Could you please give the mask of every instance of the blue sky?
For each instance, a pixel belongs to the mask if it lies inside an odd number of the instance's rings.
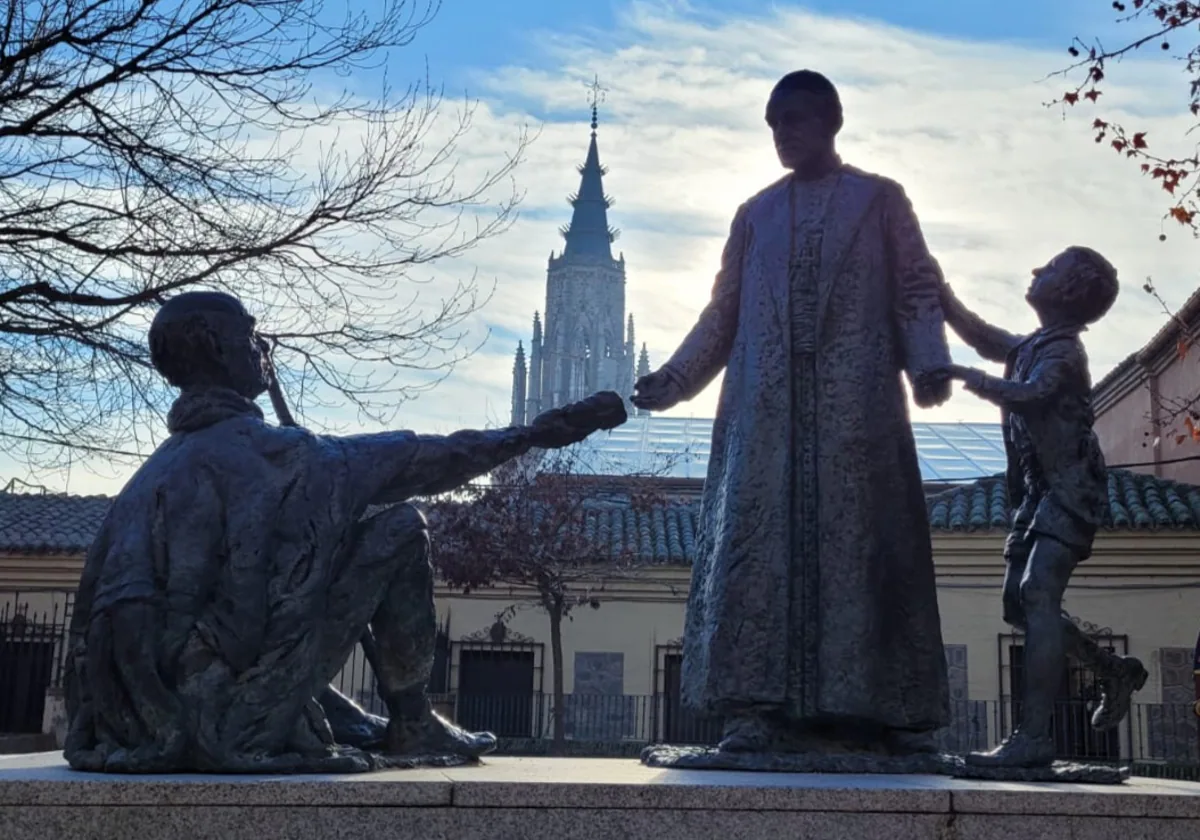
[[[1197,286],[1195,241],[1181,234],[1157,243],[1164,202],[1152,184],[1091,138],[1088,126],[1095,116],[1137,116],[1153,141],[1184,137],[1186,86],[1175,68],[1157,54],[1121,65],[1099,108],[1065,114],[1043,106],[1065,83],[1040,81],[1066,61],[1066,46],[1075,33],[1111,35],[1113,14],[1109,0],[948,0],[781,3],[650,0],[491,0],[446,0],[436,19],[387,65],[391,81],[408,81],[428,63],[431,76],[452,98],[466,92],[480,103],[471,131],[458,148],[458,173],[465,180],[494,166],[512,149],[521,125],[540,131],[515,177],[526,198],[512,231],[432,270],[417,293],[432,307],[441,289],[474,274],[497,293],[471,323],[472,337],[487,342],[445,381],[402,408],[404,426],[441,433],[507,421],[513,353],[518,340],[527,340],[534,310],[543,309],[546,257],[561,244],[556,230],[570,219],[565,197],[575,191],[588,137],[585,83],[597,74],[610,93],[602,109],[599,139],[606,189],[618,201],[609,214],[627,261],[627,303],[655,366],[667,359],[705,303],[730,219],[739,203],[781,175],[762,121],[762,102],[777,76],[803,65],[824,71],[839,85],[847,114],[839,148],[848,163],[898,179],[912,199],[927,239],[960,297],[984,316],[1018,331],[1034,326],[1021,297],[1030,270],[1070,243],[1099,246],[1120,269],[1124,289],[1111,315],[1087,334],[1094,376],[1099,377],[1149,338],[1164,320],[1157,304],[1137,289],[1148,275],[1176,303]],[[116,492],[130,471],[92,463],[61,474],[29,476],[18,464],[0,464],[0,477],[30,478],[74,491]],[[922,421],[997,421],[995,409],[961,392],[939,410],[912,412]],[[308,419],[316,429],[370,430],[335,411]],[[716,385],[671,414],[712,416]],[[366,73],[349,83],[370,92],[379,77]],[[977,358],[952,338],[955,357],[972,364]]]
[[[601,38],[618,23],[629,4],[612,0],[516,0],[504,4],[488,0],[444,0],[441,10],[401,62],[418,66],[424,52],[430,60],[432,72],[452,88],[469,87],[479,71],[516,62],[537,63],[540,51],[539,40],[548,32]],[[1062,49],[1087,24],[1089,32],[1096,32],[1096,23],[1110,21],[1111,6],[1102,0],[874,0],[819,0],[802,4],[814,12],[849,18],[865,18],[933,34],[991,42],[1000,41]],[[758,0],[696,0],[690,3],[671,3],[677,9],[690,9],[696,17],[713,19],[729,16],[764,16],[774,8],[796,4],[763,3]]]

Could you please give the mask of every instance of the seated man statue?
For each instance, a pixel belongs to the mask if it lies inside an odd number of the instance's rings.
[[[75,770],[116,772],[359,772],[379,767],[472,761],[495,747],[493,735],[468,733],[433,712],[426,694],[436,631],[429,535],[421,512],[403,500],[448,491],[534,448],[560,448],[626,420],[621,397],[606,393],[538,416],[531,425],[437,436],[402,431],[334,437],[267,423],[253,400],[269,389],[278,394],[268,353],[251,317],[236,298],[221,293],[189,292],[174,297],[157,312],[149,336],[152,364],[181,393],[168,414],[169,438],[150,456],[116,498],[88,553],[72,618],[67,683],[69,730],[64,755]],[[329,685],[360,640],[372,664],[389,720],[369,715]]]

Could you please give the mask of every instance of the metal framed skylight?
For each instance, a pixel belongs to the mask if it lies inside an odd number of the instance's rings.
[[[578,471],[600,475],[624,475],[647,474],[677,478],[704,478],[707,473],[713,418],[653,417],[631,417],[627,423],[607,433],[598,433],[576,448]],[[1000,424],[976,423],[913,423],[913,431],[923,480],[931,482],[967,482],[1004,472],[1006,459]]]

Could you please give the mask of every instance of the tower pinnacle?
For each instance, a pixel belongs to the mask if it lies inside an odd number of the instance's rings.
[[[598,126],[598,104],[604,101],[607,90],[601,86],[598,79],[598,75],[596,75],[593,82],[587,86],[589,90],[589,101],[591,108],[591,129],[594,136]]]
[[[611,245],[620,233],[608,225],[607,210],[614,203],[604,192],[602,179],[607,170],[600,163],[597,143],[598,105],[604,98],[605,90],[596,78],[588,87],[591,107],[591,135],[585,163],[578,168],[581,178],[579,190],[568,199],[573,209],[570,223],[559,230],[565,241],[563,257],[570,259],[582,257],[586,260],[612,260]]]

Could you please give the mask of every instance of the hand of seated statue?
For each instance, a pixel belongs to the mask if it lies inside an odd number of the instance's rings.
[[[595,431],[612,429],[623,424],[628,419],[624,401],[617,393],[609,391],[598,393],[586,399],[538,414],[530,425],[533,435],[533,446],[546,449],[560,448],[582,441]]]
[[[919,375],[913,380],[913,400],[920,408],[931,408],[945,403],[951,395],[951,374],[949,369],[943,369]]]
[[[684,399],[683,389],[677,378],[664,367],[639,379],[635,384],[635,392],[631,399],[632,403],[639,409],[655,411],[663,411],[672,408]]]

